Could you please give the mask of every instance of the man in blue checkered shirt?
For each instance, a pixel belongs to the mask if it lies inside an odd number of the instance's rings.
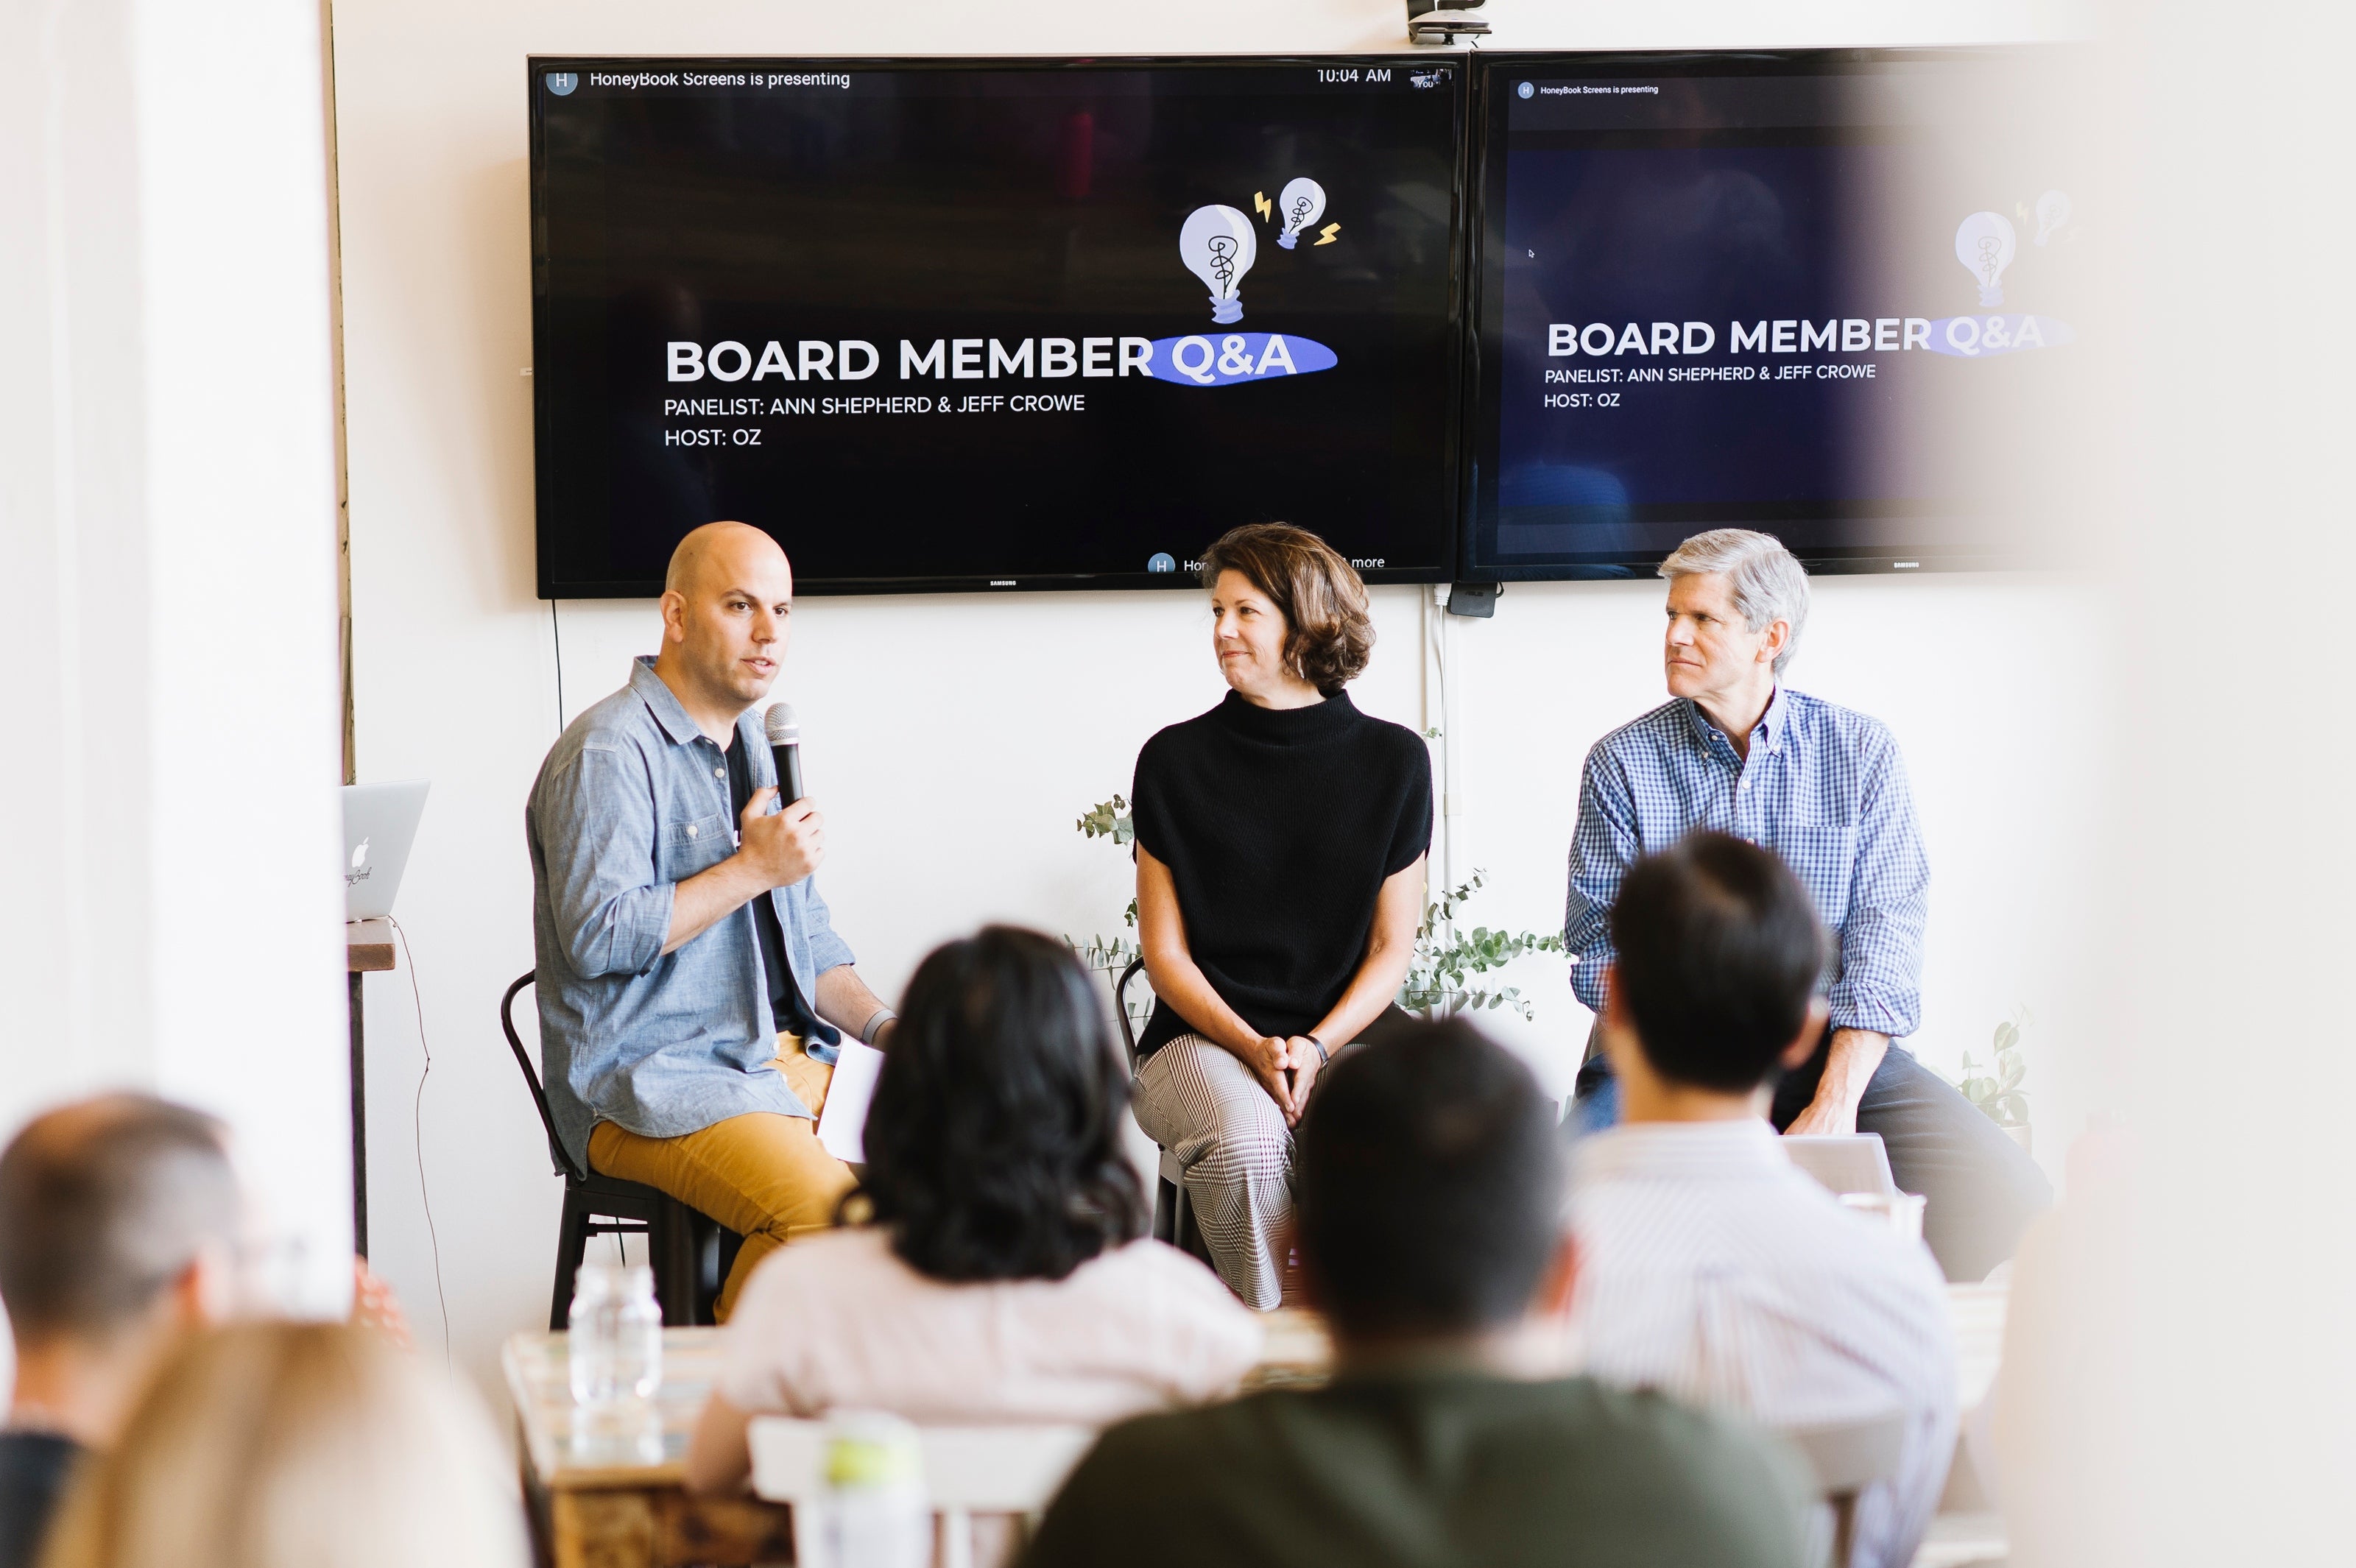
[[[1706,826],[1776,850],[1808,889],[1837,943],[1826,991],[1831,1020],[1822,1039],[1802,1042],[1772,1100],[1772,1121],[1787,1134],[1880,1134],[1901,1189],[1925,1195],[1925,1237],[1951,1279],[1978,1279],[2009,1255],[2029,1216],[2051,1201],[2051,1187],[2024,1152],[1953,1088],[1893,1043],[1916,1030],[1929,878],[1899,746],[1880,721],[1790,689],[1780,682],[1807,617],[1808,581],[1798,562],[1772,535],[1725,528],[1690,538],[1659,569],[1670,583],[1664,661],[1671,701],[1602,738],[1588,754],[1570,859],[1565,928],[1576,995],[1600,1011],[1612,958],[1607,923],[1623,875],[1637,858]],[[1599,1053],[1581,1069],[1572,1125],[1584,1131],[1616,1120],[1617,1089]]]

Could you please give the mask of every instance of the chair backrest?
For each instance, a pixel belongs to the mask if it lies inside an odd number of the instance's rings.
[[[519,993],[534,983],[536,971],[528,971],[509,986],[499,1005],[499,1021],[536,1108],[548,1140],[552,1160],[557,1173],[579,1181],[587,1179],[586,1173],[576,1167],[558,1136],[541,1078],[513,1021],[512,1004]]]
[[[1889,1198],[1899,1193],[1883,1141],[1879,1134],[1860,1133],[1847,1135],[1788,1135],[1779,1141],[1793,1163],[1836,1195],[1863,1192]]]
[[[1130,1020],[1126,997],[1130,982],[1144,972],[1142,958],[1132,959],[1124,969],[1112,988],[1117,1019],[1132,1076],[1138,1068],[1136,1031]]]
[[[1857,1420],[1779,1428],[1779,1433],[1804,1456],[1815,1478],[1820,1496],[1831,1500],[1853,1496],[1873,1483],[1895,1473],[1901,1457],[1906,1425],[1904,1412],[1893,1410]]]
[[[1866,1487],[1894,1475],[1901,1458],[1906,1424],[1904,1413],[1893,1410],[1857,1420],[1779,1428],[1780,1434],[1798,1450],[1815,1476],[1819,1497],[1831,1507],[1832,1534],[1826,1560],[1830,1568],[1852,1568],[1856,1502]]]
[[[970,1568],[972,1514],[1036,1515],[1042,1511],[1095,1440],[1096,1431],[1080,1425],[919,1426],[917,1430],[924,1480],[930,1505],[942,1518],[943,1568]],[[748,1431],[754,1492],[766,1499],[795,1505],[796,1562],[815,1566],[826,1563],[819,1507],[827,1497],[825,1422],[764,1416],[752,1422]]]

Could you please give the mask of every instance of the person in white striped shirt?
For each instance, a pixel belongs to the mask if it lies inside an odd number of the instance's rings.
[[[1599,1021],[1622,1093],[1622,1124],[1578,1139],[1570,1213],[1582,1263],[1567,1328],[1570,1357],[1580,1371],[1619,1387],[1653,1388],[1697,1405],[1741,1411],[1768,1426],[1798,1426],[1902,1411],[1908,1418],[1899,1468],[1858,1499],[1851,1568],[1901,1568],[1912,1560],[1935,1507],[1956,1441],[1956,1358],[1941,1272],[1926,1249],[1877,1220],[1849,1211],[1789,1160],[1766,1115],[1776,1074],[1806,1060],[1824,1032],[1827,1005],[1817,992],[1827,939],[1805,889],[1772,851],[1705,829],[1633,866],[1610,917],[1615,953]]]

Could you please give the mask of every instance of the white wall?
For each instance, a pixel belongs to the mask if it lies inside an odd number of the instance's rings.
[[[421,1147],[457,1353],[481,1371],[501,1335],[545,1314],[558,1196],[541,1138],[491,1016],[503,984],[532,963],[521,803],[559,720],[550,609],[532,596],[524,59],[529,52],[1083,52],[1392,48],[1402,29],[1398,0],[1218,0],[1185,8],[1054,1],[984,8],[936,0],[793,11],[749,0],[664,10],[626,0],[340,0],[336,32],[359,776],[432,776],[435,788],[401,901],[435,1068],[417,1100],[423,1055],[405,977],[369,982],[371,1239],[430,1341],[440,1324],[414,1147]],[[1126,784],[1139,741],[1217,697],[1200,608],[1186,596],[1076,594],[801,601],[783,687],[803,713],[812,788],[830,810],[831,858],[821,881],[872,984],[891,993],[930,944],[991,917],[1080,934],[1113,928],[1128,893],[1121,858],[1072,830],[1081,810]],[[2075,928],[2065,873],[2092,795],[2096,632],[2087,589],[2060,579],[1826,580],[1794,683],[1887,718],[1909,752],[1937,878],[1922,1052],[1943,1067],[2025,1002],[2043,1149],[2059,1151],[2092,1096],[2077,1070],[2090,1029],[2061,986]],[[1451,719],[1466,801],[1458,865],[1491,872],[1474,923],[1556,928],[1580,756],[1595,735],[1659,700],[1657,590],[1639,583],[1511,587],[1494,623],[1449,622],[1462,711]],[[1495,0],[1516,44],[1930,43],[2035,36],[2077,19],[2061,7],[1828,5],[1758,8],[1727,4],[1592,11]],[[619,685],[629,655],[653,646],[649,605],[566,602],[560,610],[567,713]],[[1426,700],[1416,591],[1378,592],[1379,649],[1358,694],[1370,711],[1415,722]],[[1539,1017],[1505,1030],[1561,1084],[1587,1026],[1556,968],[1534,963],[1519,976]]]
[[[320,14],[309,0],[254,0],[224,12],[131,0],[0,9],[0,55],[13,69],[0,107],[0,576],[13,654],[0,816],[9,824],[0,910],[0,1137],[40,1107],[103,1084],[140,1084],[207,1106],[230,1120],[261,1193],[311,1265],[301,1285],[312,1305],[332,1307],[349,1288],[348,1115],[337,802],[340,752]]]

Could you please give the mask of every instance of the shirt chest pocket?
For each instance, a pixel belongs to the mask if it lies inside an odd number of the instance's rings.
[[[1853,827],[1782,827],[1776,831],[1774,848],[1810,894],[1826,925],[1837,933],[1844,924],[1848,912],[1857,850],[1857,832]]]
[[[663,880],[679,881],[701,872],[727,858],[734,850],[727,816],[717,811],[707,816],[664,824],[660,831],[658,872]]]

